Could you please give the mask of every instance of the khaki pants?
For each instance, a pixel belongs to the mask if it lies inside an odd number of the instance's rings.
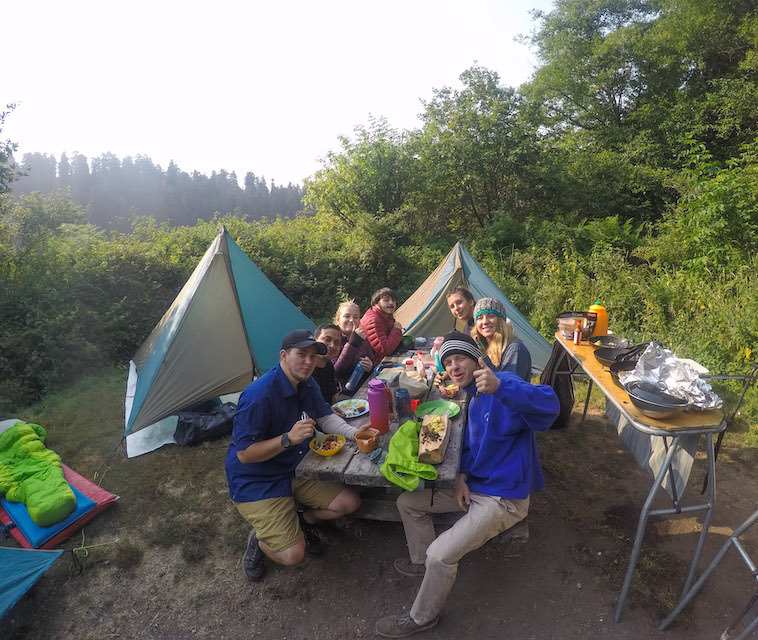
[[[418,624],[426,624],[438,615],[455,581],[459,559],[468,553],[480,547],[490,539],[515,525],[526,517],[530,499],[506,499],[472,492],[468,512],[449,529],[436,537],[430,514],[462,511],[454,499],[452,490],[435,491],[434,504],[430,505],[431,491],[427,489],[420,492],[405,492],[397,499],[397,505],[405,531],[411,561],[418,564],[426,563],[426,570],[423,581],[410,612],[411,618]]]

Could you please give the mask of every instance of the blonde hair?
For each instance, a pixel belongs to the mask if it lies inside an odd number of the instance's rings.
[[[354,299],[350,299],[341,303],[338,308],[335,315],[334,320],[334,324],[341,328],[339,321],[340,316],[342,313],[343,309],[349,306],[354,306],[358,310],[358,314],[360,318],[360,307],[355,303]]]
[[[471,332],[471,336],[477,343],[480,347],[485,347],[487,355],[496,367],[500,365],[501,358],[504,351],[508,344],[515,339],[515,335],[512,326],[500,317],[496,315],[496,329],[492,338],[488,340],[483,336],[480,335],[475,325]]]

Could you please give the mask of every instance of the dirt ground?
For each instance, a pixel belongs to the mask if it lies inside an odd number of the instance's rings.
[[[108,462],[101,486],[122,496],[118,502],[86,527],[84,544],[88,553],[70,551],[83,543],[79,533],[66,543],[66,552],[0,623],[0,638],[43,640],[47,638],[273,638],[309,640],[374,637],[374,622],[381,616],[408,611],[420,580],[396,574],[391,562],[406,553],[401,524],[347,519],[322,527],[322,538],[328,546],[325,555],[294,569],[271,568],[261,583],[247,583],[240,565],[248,528],[228,502],[223,467],[226,443],[220,440],[190,449],[171,447],[130,461],[116,455]],[[683,515],[662,520],[648,528],[642,559],[621,622],[612,621],[641,506],[653,479],[637,466],[601,413],[594,410],[580,429],[576,409],[569,429],[541,434],[539,444],[548,487],[532,497],[528,541],[493,541],[464,558],[438,627],[417,637],[432,639],[464,638],[563,639],[716,638],[738,616],[753,590],[751,575],[734,550],[730,552],[695,600],[665,633],[656,629],[678,598],[700,527],[700,516]],[[758,502],[757,451],[725,447],[717,465],[718,504],[701,563],[704,569],[735,527],[753,512]],[[101,446],[72,448],[62,457],[91,479],[109,452]],[[705,467],[701,450],[682,501],[686,505],[698,498]],[[743,537],[749,553],[756,549],[758,530]],[[667,496],[660,495],[655,505],[670,506]]]

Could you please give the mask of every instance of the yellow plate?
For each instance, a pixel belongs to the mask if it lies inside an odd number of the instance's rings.
[[[322,437],[314,437],[309,444],[309,448],[317,454],[326,457],[332,456],[338,452],[344,445],[346,440],[345,437],[339,434],[328,434]],[[328,438],[337,439],[339,445],[331,449],[325,450],[314,448],[314,445],[318,443],[323,443]]]

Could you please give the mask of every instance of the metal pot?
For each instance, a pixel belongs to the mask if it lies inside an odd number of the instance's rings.
[[[632,344],[630,339],[621,338],[617,336],[609,335],[604,335],[602,336],[591,336],[588,341],[593,347],[616,348],[629,348]]]
[[[684,411],[688,405],[688,401],[666,394],[650,384],[642,383],[631,383],[626,390],[630,399],[636,408],[643,414],[656,419],[663,419],[672,417]]]

